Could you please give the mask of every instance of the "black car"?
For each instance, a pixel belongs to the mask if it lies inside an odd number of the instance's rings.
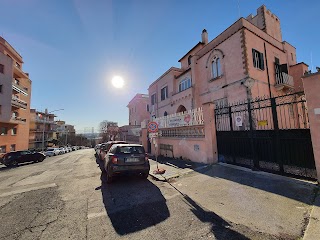
[[[46,157],[43,153],[37,152],[32,152],[28,150],[24,150],[26,151],[17,151],[6,153],[1,159],[1,163],[2,163],[6,166],[17,166],[20,164],[18,163],[31,162],[42,162]]]
[[[115,175],[126,173],[135,173],[139,174],[143,178],[147,178],[150,170],[150,166],[149,162],[148,157],[143,146],[138,144],[114,144],[110,149],[107,154],[105,158],[104,165],[104,169],[106,177],[106,182],[111,183]]]

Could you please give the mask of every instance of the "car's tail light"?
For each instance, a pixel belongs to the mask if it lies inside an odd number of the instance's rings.
[[[111,159],[112,163],[117,164],[118,160],[117,156],[115,155],[113,155]]]
[[[147,153],[145,153],[145,161],[149,162],[147,161],[149,161],[149,157]]]

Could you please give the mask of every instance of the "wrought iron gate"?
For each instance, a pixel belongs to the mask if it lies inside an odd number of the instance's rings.
[[[293,175],[311,179],[316,179],[316,175],[315,164],[312,145],[305,96],[303,92],[290,94],[271,98],[257,99],[219,107],[215,111],[216,131],[219,157],[220,161],[266,171],[278,173],[284,175]]]

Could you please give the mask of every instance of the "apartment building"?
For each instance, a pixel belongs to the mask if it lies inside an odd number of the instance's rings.
[[[44,149],[48,146],[54,145],[53,144],[53,140],[57,140],[57,135],[56,133],[57,129],[57,125],[54,120],[56,116],[52,113],[48,113],[47,109],[44,110],[46,111],[39,111],[35,109],[31,109],[30,112],[30,124],[29,145],[29,149],[37,149],[41,150],[43,147]]]
[[[219,106],[249,99],[254,99],[266,96],[281,95],[292,92],[303,91],[301,77],[308,67],[305,63],[296,63],[296,48],[282,39],[280,19],[263,5],[258,8],[256,16],[250,15],[245,18],[241,18],[212,40],[208,42],[208,32],[204,29],[201,35],[201,40],[180,59],[180,68],[172,67],[149,86],[150,106],[151,116],[156,118],[200,107],[205,103],[212,102]]]
[[[130,101],[127,107],[129,110],[129,125],[141,126],[141,123],[144,119],[149,118],[150,115],[149,110],[149,95],[145,94],[136,94]]]
[[[29,78],[29,74],[24,72],[22,69],[23,65],[23,61],[22,57],[4,38],[0,37],[0,153],[3,153],[11,151],[28,149],[29,141],[30,106],[31,90],[31,81]]]
[[[56,133],[59,145],[67,145],[71,139],[74,139],[75,137],[76,132],[74,126],[75,125],[66,124],[66,122],[60,120],[55,122],[57,125]],[[68,140],[69,138],[69,141]]]

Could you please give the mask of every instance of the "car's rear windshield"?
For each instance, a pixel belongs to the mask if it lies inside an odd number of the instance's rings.
[[[141,154],[145,153],[144,148],[141,146],[119,146],[118,148],[117,146],[117,151],[115,151],[119,154]]]
[[[48,148],[47,151],[54,151],[54,148]]]

